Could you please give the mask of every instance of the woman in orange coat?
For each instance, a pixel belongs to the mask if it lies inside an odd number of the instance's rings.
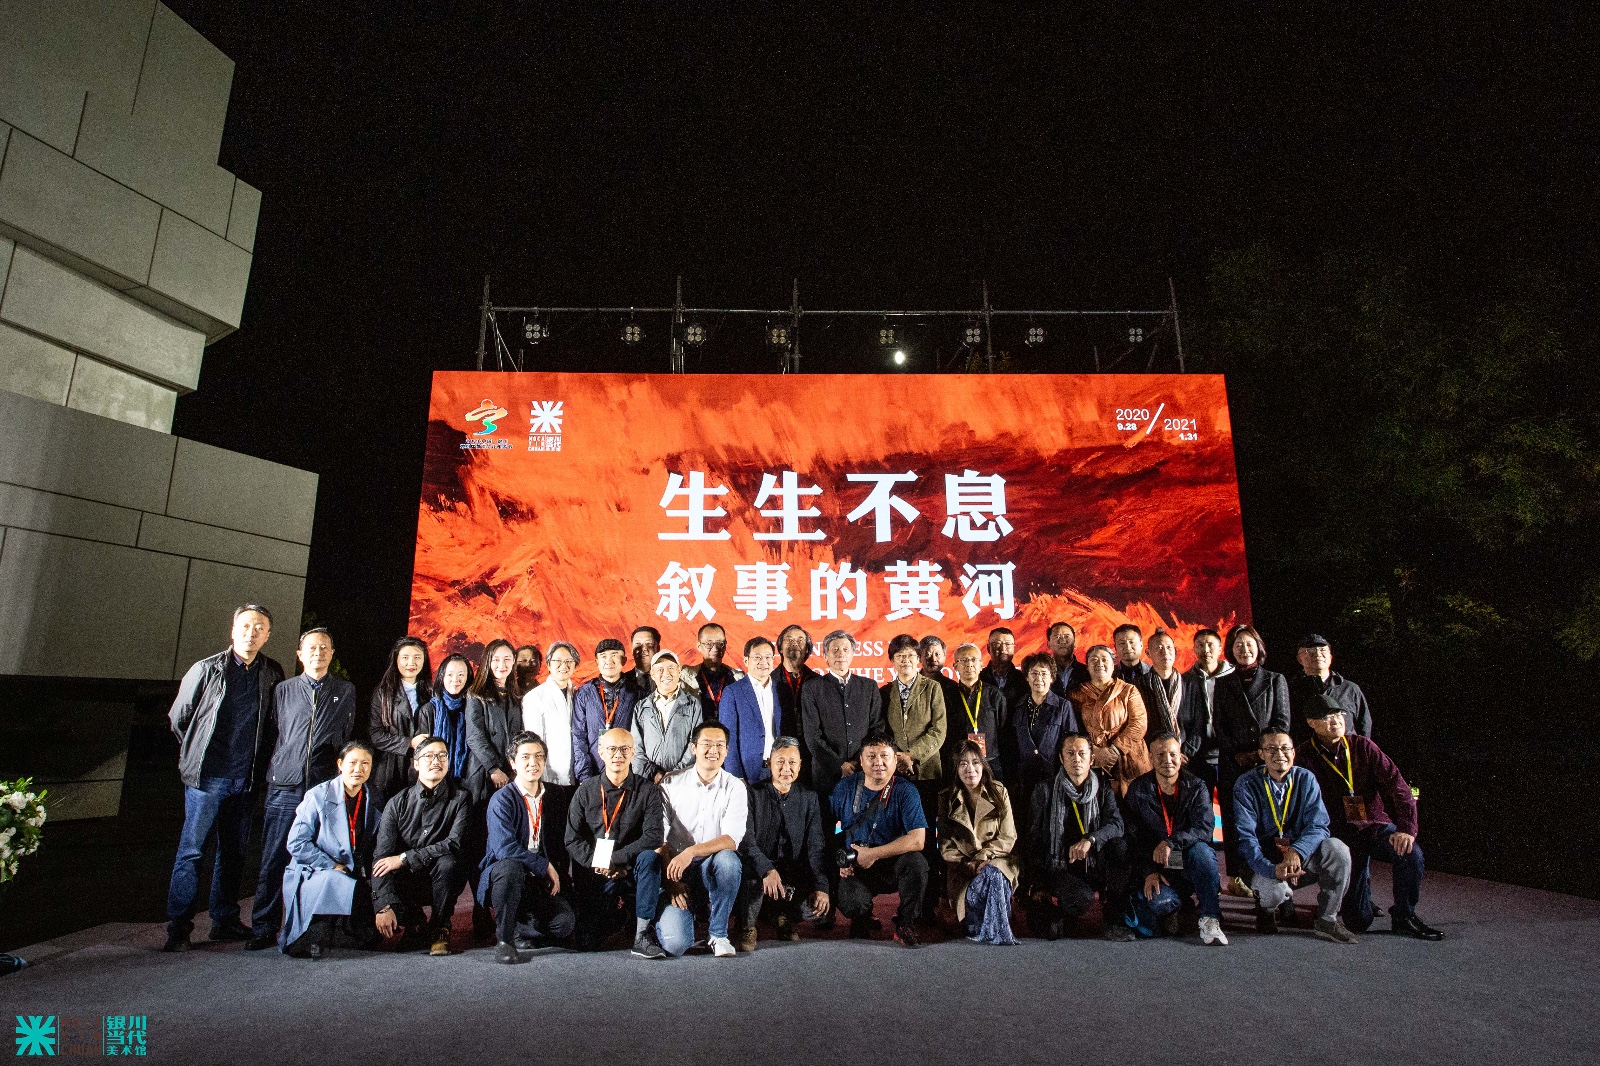
[[[1086,662],[1089,678],[1070,693],[1078,719],[1093,745],[1093,765],[1112,776],[1119,796],[1125,794],[1130,781],[1152,769],[1144,739],[1147,723],[1146,707],[1136,686],[1113,677],[1116,660],[1114,650],[1099,644],[1087,653]]]

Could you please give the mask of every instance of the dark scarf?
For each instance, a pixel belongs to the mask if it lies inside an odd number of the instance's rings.
[[[463,710],[466,699],[465,694],[453,696],[442,690],[431,701],[434,710],[433,721],[433,733],[446,741],[449,754],[451,775],[464,778],[468,768],[469,754],[465,716]]]
[[[1058,768],[1051,787],[1049,818],[1049,858],[1051,869],[1064,864],[1067,851],[1071,845],[1065,839],[1071,828],[1077,828],[1077,817],[1067,819],[1069,803],[1076,801],[1087,833],[1092,833],[1096,827],[1099,785],[1097,774],[1092,769],[1082,786],[1073,786],[1064,769]]]

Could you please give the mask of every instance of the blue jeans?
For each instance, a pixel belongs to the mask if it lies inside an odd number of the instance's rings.
[[[285,788],[273,787],[267,792],[263,825],[260,871],[252,912],[252,934],[258,937],[276,937],[282,918],[284,906],[282,891],[284,873],[290,859],[287,849],[287,841],[298,805],[306,791],[299,787]]]
[[[683,955],[694,943],[694,912],[703,904],[709,909],[709,932],[711,937],[728,937],[729,921],[742,883],[742,863],[736,851],[722,850],[712,856],[693,859],[683,877],[683,883],[690,895],[690,911],[671,905],[667,896],[663,894],[657,926],[658,940],[665,951],[674,957]]]
[[[1370,859],[1374,858],[1392,864],[1393,905],[1392,913],[1397,917],[1413,915],[1420,896],[1420,887],[1425,868],[1423,854],[1419,844],[1415,843],[1407,856],[1397,855],[1388,838],[1399,829],[1393,824],[1366,827],[1346,840],[1351,852],[1351,883],[1340,913],[1347,927],[1357,932],[1369,929],[1376,915],[1371,896]]]
[[[1215,851],[1209,841],[1199,841],[1182,850],[1184,867],[1181,871],[1169,870],[1162,871],[1164,877],[1182,897],[1191,891],[1196,898],[1199,917],[1220,918],[1220,878]]]
[[[663,865],[659,855],[652,850],[645,850],[635,857],[631,876],[609,879],[596,874],[590,868],[578,867],[573,871],[573,891],[579,917],[580,939],[604,937],[614,926],[620,904],[619,897],[625,898],[632,893],[635,919],[649,922],[655,920],[660,897]]]
[[[247,822],[250,796],[245,778],[201,778],[198,787],[185,787],[185,818],[171,876],[167,909],[169,934],[186,936],[193,930],[193,918],[197,912],[201,860],[205,846],[213,841],[216,848],[211,883],[209,910],[214,929],[238,920],[240,910],[238,902],[243,856],[248,833]]]

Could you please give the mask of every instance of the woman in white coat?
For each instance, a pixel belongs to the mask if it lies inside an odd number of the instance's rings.
[[[285,916],[279,943],[284,954],[319,960],[329,951],[337,924],[341,923],[358,947],[376,940],[369,873],[385,797],[367,784],[375,754],[367,742],[356,740],[345,744],[338,761],[340,775],[309,790],[298,805],[287,843],[291,858],[284,875]]]
[[[577,688],[572,681],[574,670],[581,660],[576,648],[570,643],[558,641],[550,646],[545,663],[549,671],[548,679],[527,692],[522,699],[522,728],[537,734],[545,744],[547,757],[542,780],[545,786],[545,802],[552,827],[560,828],[546,837],[546,856],[563,878],[570,876],[565,841],[565,831],[571,800],[577,785],[573,755],[573,699]]]

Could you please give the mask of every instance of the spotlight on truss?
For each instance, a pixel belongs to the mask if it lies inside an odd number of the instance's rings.
[[[695,322],[685,326],[684,335],[685,342],[691,345],[698,346],[704,343],[706,339],[706,331],[703,325]]]
[[[534,318],[524,318],[523,323],[523,333],[525,340],[531,343],[536,343],[549,337],[548,325]]]
[[[632,345],[640,343],[643,339],[643,334],[642,327],[635,323],[630,322],[623,325],[621,332],[621,340],[626,344]]]
[[[767,342],[774,347],[785,348],[789,345],[789,330],[787,326],[772,326],[768,328]]]
[[[897,338],[896,329],[886,326],[879,329],[878,334],[878,343],[880,347],[891,348],[897,343]]]
[[[1128,330],[1128,342],[1131,344],[1138,344],[1143,342],[1145,338],[1145,330],[1141,327],[1130,327]]]
[[[963,333],[964,343],[970,346],[975,346],[981,343],[983,338],[981,326],[975,324],[966,326]]]
[[[906,364],[907,360],[907,353],[902,349],[898,349],[894,351],[892,358],[895,365],[902,366]]]
[[[1042,327],[1030,326],[1028,329],[1025,343],[1030,346],[1035,346],[1043,344],[1046,336],[1045,331]]]

